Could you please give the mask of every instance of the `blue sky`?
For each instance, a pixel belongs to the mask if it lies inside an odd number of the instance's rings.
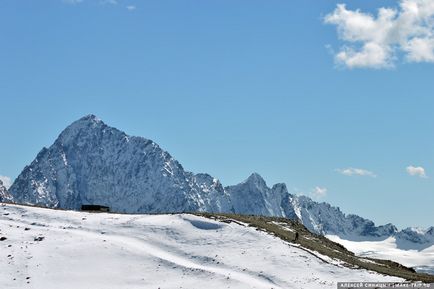
[[[292,193],[303,193],[338,206],[346,213],[355,213],[373,220],[378,224],[391,222],[400,227],[433,225],[434,215],[434,134],[434,65],[430,55],[431,35],[427,32],[422,35],[395,33],[381,29],[408,16],[395,1],[225,1],[100,1],[96,0],[70,1],[25,1],[5,0],[0,2],[0,121],[2,128],[0,143],[0,175],[15,178],[43,146],[49,146],[67,125],[86,114],[95,114],[107,123],[130,134],[150,138],[167,150],[191,172],[207,172],[217,177],[226,185],[238,183],[254,171],[260,173],[268,183],[285,182]],[[397,14],[393,20],[376,18],[379,7],[392,7]],[[346,9],[337,10],[337,3],[346,3]],[[371,28],[366,31],[353,25]]]

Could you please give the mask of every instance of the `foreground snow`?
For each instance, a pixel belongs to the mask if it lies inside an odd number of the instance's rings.
[[[341,244],[351,251],[360,256],[367,257],[392,260],[409,267],[413,267],[419,272],[429,273],[434,275],[434,245],[426,248],[412,249],[402,249],[406,246],[398,246],[397,241],[395,237],[390,237],[384,240],[360,241],[353,241],[345,240],[335,235],[327,235],[326,237],[333,241]]]
[[[337,265],[326,263],[304,250],[290,245],[275,237],[235,223],[228,224],[186,214],[178,215],[126,215],[101,213],[96,214],[5,205],[0,208],[0,237],[8,238],[0,243],[1,252],[0,261],[0,288],[75,288],[105,288],[184,288],[188,289],[201,288],[336,288],[336,281],[399,281],[399,278],[389,277],[364,270],[356,270]]]

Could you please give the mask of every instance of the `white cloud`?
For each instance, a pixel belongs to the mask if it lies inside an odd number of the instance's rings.
[[[137,8],[133,5],[130,5],[126,6],[126,8],[127,10],[132,11],[136,9]]]
[[[317,199],[325,197],[327,193],[327,189],[323,187],[316,186],[311,193],[312,196]]]
[[[335,10],[324,18],[325,24],[332,24],[337,26],[338,37],[345,43],[335,55],[336,62],[349,68],[388,68],[393,67],[400,54],[404,55],[405,60],[409,62],[434,62],[434,0],[399,0],[399,8],[379,8],[376,16],[356,10],[347,9],[345,4],[338,4]]]
[[[404,48],[407,52],[406,59],[410,62],[434,62],[434,39],[424,38],[415,38],[410,40]]]
[[[8,190],[9,188],[12,184],[12,182],[11,178],[8,178],[10,177],[0,175],[0,182],[1,180],[3,184]]]
[[[420,167],[413,166],[411,165],[406,168],[407,173],[412,176],[418,176],[423,178],[427,178],[427,176],[424,168],[419,166]]]
[[[376,174],[371,171],[363,169],[350,167],[348,168],[340,169],[336,169],[336,171],[344,175],[349,176],[363,176],[376,177]]]

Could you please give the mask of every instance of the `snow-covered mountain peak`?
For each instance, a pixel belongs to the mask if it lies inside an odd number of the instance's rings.
[[[409,231],[416,233],[417,234],[425,234],[427,231],[428,230],[420,227],[409,227],[404,230]]]
[[[223,191],[223,187],[219,180],[215,178],[208,174],[204,173],[199,173],[195,175],[194,176],[194,177],[197,183],[202,185],[203,186],[209,186],[221,188]]]
[[[278,192],[282,194],[288,194],[288,190],[286,184],[284,183],[278,183],[273,185],[272,190],[274,192]]]
[[[421,244],[425,244],[434,245],[434,227],[430,227],[426,229],[421,228],[417,227],[410,227],[399,231],[396,235],[397,239],[403,240],[404,241],[408,241],[412,243]]]
[[[270,216],[282,216],[293,217],[293,211],[289,204],[289,194],[285,186],[281,184],[277,184],[271,188],[268,187],[264,179],[257,173],[253,173],[243,182],[237,185],[225,187],[225,189],[231,197],[232,204],[235,212],[243,214],[250,214]]]
[[[89,114],[87,115],[82,117],[80,120],[86,120],[95,122],[99,122],[102,120],[100,119],[95,115],[93,114]]]
[[[82,128],[95,128],[99,126],[107,126],[103,121],[96,116],[91,114],[89,115],[87,115],[75,121],[69,125],[66,129],[74,129],[76,130]]]
[[[16,202],[71,209],[78,209],[83,204],[94,204],[107,205],[114,211],[135,213],[140,212],[174,212],[210,210],[211,211],[226,210],[230,211],[231,207],[228,203],[228,198],[221,184],[211,177],[197,176],[184,170],[182,166],[165,151],[152,141],[141,137],[131,137],[118,129],[108,126],[94,115],[88,115],[74,122],[66,128],[49,148],[44,148],[30,165],[26,167],[15,181],[10,190]]]
[[[248,185],[251,186],[255,187],[259,189],[263,189],[267,188],[266,182],[265,181],[261,175],[255,172],[251,174],[243,183]]]
[[[3,201],[10,201],[11,197],[8,192],[8,191],[1,180],[0,181],[0,202]]]
[[[384,235],[393,235],[397,233],[399,231],[397,227],[394,225],[390,223],[378,227],[381,228],[382,232],[381,234]]]
[[[72,142],[79,140],[83,143],[85,141],[91,141],[92,139],[101,138],[105,134],[109,134],[115,137],[119,137],[123,138],[128,137],[125,133],[115,128],[107,126],[105,123],[94,115],[87,115],[74,122],[64,129],[57,140],[60,144],[64,145],[68,145]]]
[[[85,116],[84,116],[71,124],[71,125],[88,124],[93,124],[95,125],[100,123],[104,125],[105,125],[103,121],[95,115],[93,114],[89,114]]]

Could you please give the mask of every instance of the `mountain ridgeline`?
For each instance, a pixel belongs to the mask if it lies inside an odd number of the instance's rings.
[[[82,204],[96,204],[109,206],[112,211],[130,213],[212,212],[246,214],[283,217],[300,220],[310,231],[320,234],[332,234],[353,239],[385,238],[397,233],[397,228],[391,224],[377,226],[371,221],[355,215],[345,215],[337,208],[325,203],[318,203],[305,196],[299,196],[289,193],[285,184],[276,184],[270,188],[259,174],[255,173],[238,185],[223,187],[219,180],[207,174],[196,174],[187,171],[167,152],[162,149],[153,141],[140,137],[130,136],[115,128],[110,127],[93,115],[88,115],[69,125],[49,148],[43,148],[32,163],[24,168],[8,191],[14,202],[48,207],[78,210]]]

